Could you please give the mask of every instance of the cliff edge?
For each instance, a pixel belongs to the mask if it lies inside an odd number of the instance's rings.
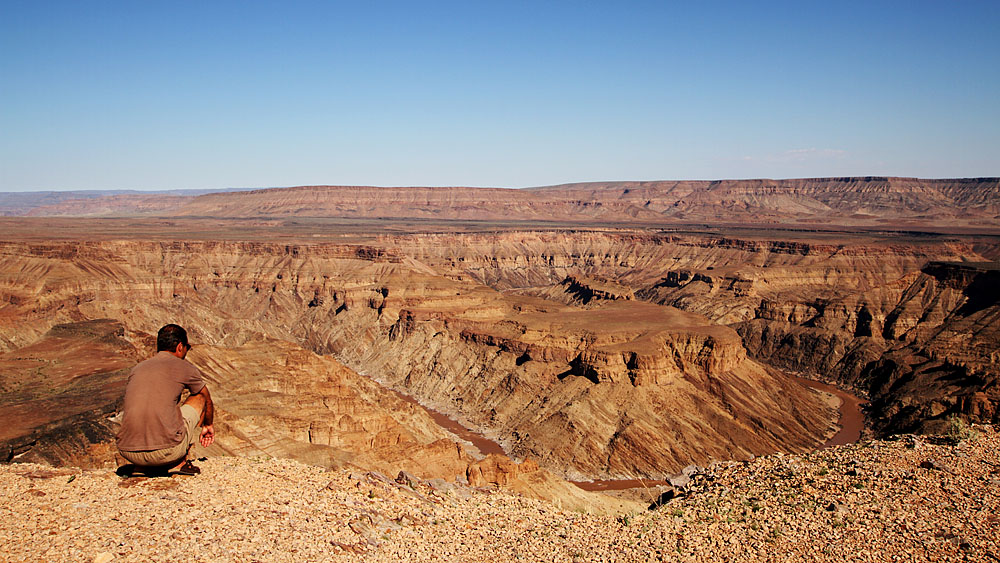
[[[718,463],[695,476],[685,496],[666,500],[655,510],[607,516],[564,511],[550,504],[484,488],[458,487],[435,480],[424,481],[401,473],[395,480],[380,474],[328,470],[282,459],[221,457],[203,461],[203,473],[197,477],[121,478],[108,470],[55,469],[35,464],[0,465],[0,538],[7,561],[301,561],[509,561],[519,559],[535,561],[845,561],[997,561],[1000,551],[996,530],[1000,520],[1000,433],[990,426],[956,429],[950,436],[941,438],[906,436],[828,449],[800,456],[775,455],[744,462]]]

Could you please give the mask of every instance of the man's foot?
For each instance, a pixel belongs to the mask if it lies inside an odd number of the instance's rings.
[[[132,464],[126,464],[119,466],[116,470],[116,475],[127,478],[132,476],[136,469],[136,466]]]
[[[201,470],[190,461],[186,461],[185,463],[175,469],[176,473],[180,475],[195,475],[200,474]]]
[[[159,466],[149,466],[145,467],[140,467],[136,469],[147,477],[165,477],[169,476],[169,467]]]

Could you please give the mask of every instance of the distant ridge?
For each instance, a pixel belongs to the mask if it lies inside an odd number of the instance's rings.
[[[122,196],[140,198],[147,196],[187,196],[191,197],[208,193],[222,192],[243,191],[248,188],[220,188],[218,189],[185,189],[155,190],[151,191],[122,189],[118,190],[91,190],[16,192],[0,192],[0,216],[16,216],[28,214],[31,210],[41,207],[58,206],[62,204],[85,206],[84,201]]]
[[[263,217],[414,218],[445,220],[508,221],[512,220],[652,224],[693,221],[762,224],[823,224],[853,226],[904,226],[1000,227],[1000,178],[923,179],[899,177],[869,176],[835,178],[588,182],[521,189],[499,188],[437,187],[304,186],[189,195],[120,194],[43,203],[22,213],[35,216],[84,215],[144,215],[230,218]]]

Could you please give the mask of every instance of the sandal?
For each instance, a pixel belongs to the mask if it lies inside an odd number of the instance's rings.
[[[125,464],[118,467],[115,472],[119,477],[128,478],[132,477],[136,470],[136,466],[132,464]]]
[[[190,461],[186,461],[182,466],[176,469],[176,473],[180,475],[196,475],[201,473],[201,470]]]
[[[152,478],[157,477],[169,477],[169,467],[159,466],[148,466],[137,469],[137,471],[143,474],[144,476]]]

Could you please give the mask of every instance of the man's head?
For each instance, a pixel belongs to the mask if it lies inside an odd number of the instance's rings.
[[[158,331],[157,338],[157,351],[165,351],[173,353],[180,353],[179,346],[182,346],[183,354],[185,354],[191,347],[188,342],[187,333],[183,328],[175,324],[167,324]]]

